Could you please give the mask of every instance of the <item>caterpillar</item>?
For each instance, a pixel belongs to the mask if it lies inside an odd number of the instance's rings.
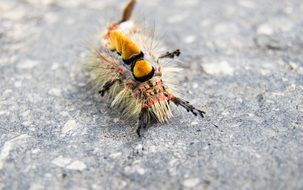
[[[185,100],[175,95],[173,91],[166,82],[165,76],[170,75],[164,71],[165,64],[167,59],[171,60],[180,55],[180,50],[168,51],[160,52],[147,45],[154,39],[150,34],[138,26],[130,19],[137,0],[130,0],[124,9],[122,17],[118,22],[114,22],[107,27],[99,42],[98,46],[92,50],[86,65],[90,78],[90,82],[101,96],[106,96],[110,102],[112,107],[116,109],[120,112],[122,117],[137,119],[137,127],[136,132],[139,137],[141,136],[141,129],[147,128],[153,120],[160,123],[165,123],[173,116],[172,111],[171,103],[184,108],[196,116],[204,117],[205,112],[195,107]]]

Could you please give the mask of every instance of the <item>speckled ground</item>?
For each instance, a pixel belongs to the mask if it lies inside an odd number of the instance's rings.
[[[181,92],[196,105],[207,111],[207,117],[202,119],[189,115],[180,108],[169,124],[155,126],[144,132],[144,137],[140,139],[136,136],[134,123],[119,119],[119,113],[109,109],[105,101],[88,88],[80,63],[99,32],[111,21],[120,17],[120,12],[126,1],[108,0],[0,0],[0,189],[196,189],[303,189],[303,23],[303,2],[299,0],[227,0],[201,1],[197,0],[151,1],[139,1],[135,14],[139,21],[151,26],[171,49],[181,48],[183,62],[180,66],[184,69],[184,75],[179,78]]]

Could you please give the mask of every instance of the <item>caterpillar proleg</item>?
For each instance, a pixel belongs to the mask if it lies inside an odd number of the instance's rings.
[[[139,136],[141,135],[141,129],[149,126],[152,120],[162,123],[166,122],[173,116],[171,103],[184,108],[196,116],[204,117],[205,112],[193,106],[187,101],[175,95],[174,93],[166,82],[165,77],[169,73],[165,73],[162,64],[165,60],[170,59],[180,55],[180,50],[159,52],[149,48],[146,44],[147,41],[153,40],[151,36],[138,26],[130,19],[137,0],[130,0],[123,12],[121,20],[113,23],[107,27],[98,47],[94,48],[86,65],[89,73],[91,82],[96,90],[99,92],[101,96],[106,96],[110,102],[112,107],[118,110],[123,117],[132,118],[137,120],[138,126],[136,131]]]

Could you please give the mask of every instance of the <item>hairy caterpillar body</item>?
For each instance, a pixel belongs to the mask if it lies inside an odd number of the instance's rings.
[[[140,136],[141,128],[145,128],[150,124],[151,118],[161,123],[167,122],[173,116],[171,108],[171,102],[178,106],[184,107],[187,111],[199,116],[204,117],[205,112],[198,109],[193,106],[188,102],[176,96],[170,89],[165,82],[163,69],[161,65],[161,60],[172,59],[180,54],[179,49],[172,52],[159,53],[148,45],[153,40],[151,36],[143,30],[135,25],[130,19],[136,0],[130,0],[124,10],[122,18],[119,22],[112,23],[106,30],[100,41],[100,45],[92,51],[90,58],[86,64],[90,77],[91,82],[96,90],[97,89],[101,96],[107,96],[111,103],[111,107],[115,108],[121,112],[122,117],[133,118],[138,119],[138,127],[136,132]]]

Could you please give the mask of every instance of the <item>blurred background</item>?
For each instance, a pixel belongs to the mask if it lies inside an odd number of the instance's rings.
[[[81,63],[103,30],[110,22],[119,20],[127,0],[0,0],[0,189],[184,189],[303,189],[303,68],[303,2],[299,0],[216,0],[212,1],[190,0],[169,0],[138,1],[133,18],[146,27],[150,27],[169,50],[180,48],[183,72],[180,77],[179,89],[191,102],[207,112],[206,119],[197,118],[178,108],[175,115],[169,124],[155,125],[144,132],[144,137],[140,139],[135,135],[135,123],[121,119],[119,113],[108,108],[108,104],[88,87],[84,71],[81,67]]]

